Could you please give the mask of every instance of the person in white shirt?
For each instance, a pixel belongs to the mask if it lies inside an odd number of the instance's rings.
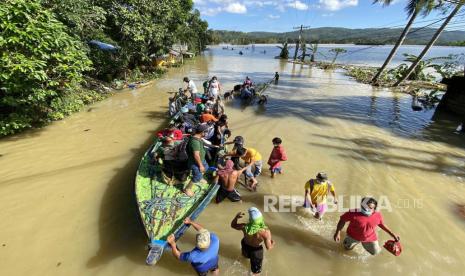
[[[209,86],[209,96],[215,98],[215,100],[218,96],[221,89],[221,86],[219,82],[218,81],[216,76],[213,76]]]
[[[190,92],[191,96],[193,96],[198,93],[196,86],[193,80],[191,80],[187,77],[184,77],[183,81],[186,83],[187,83],[187,88],[186,86],[185,92]]]

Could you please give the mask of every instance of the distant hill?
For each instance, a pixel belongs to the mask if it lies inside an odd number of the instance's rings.
[[[353,29],[334,27],[323,27],[306,30],[304,32],[304,37],[307,42],[319,41],[321,43],[342,43],[365,44],[390,44],[394,43],[402,32],[402,28],[377,28]],[[213,38],[213,42],[218,43],[223,42],[237,44],[264,43],[281,43],[287,41],[294,42],[298,39],[299,31],[281,33],[271,32],[241,32],[220,30],[216,30],[212,32]],[[404,44],[426,44],[437,29],[418,29],[413,28],[407,38]],[[444,31],[441,35],[436,44],[439,45],[451,45],[458,42],[465,41],[465,31]]]

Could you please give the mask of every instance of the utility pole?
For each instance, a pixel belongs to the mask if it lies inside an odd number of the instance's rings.
[[[300,25],[300,27],[294,27],[293,29],[297,30],[300,29],[298,41],[296,43],[296,47],[294,55],[294,62],[297,58],[298,50],[299,50],[299,46],[301,43],[303,30],[305,29],[309,29],[310,27],[311,26],[306,26]]]

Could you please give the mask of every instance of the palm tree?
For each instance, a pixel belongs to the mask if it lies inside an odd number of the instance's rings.
[[[465,0],[457,0],[457,4],[447,18],[433,36],[430,41],[425,47],[418,57],[416,61],[412,63],[412,65],[408,68],[406,72],[401,79],[398,80],[393,86],[397,86],[410,76],[409,75],[415,70],[415,69],[422,59],[437,40],[444,29],[448,24],[450,21],[456,14],[465,3]]]
[[[301,37],[299,33],[299,38],[296,42],[295,48],[296,47],[294,54],[294,56],[293,60],[296,60],[297,58],[299,47],[299,43],[300,45]]]
[[[304,62],[305,56],[307,55],[306,52],[306,42],[303,40],[301,44],[301,49],[302,53],[301,57],[301,61]]]
[[[402,44],[411,28],[411,27],[417,16],[420,13],[424,16],[428,15],[437,5],[435,0],[409,0],[407,5],[405,9],[407,13],[410,18],[407,24],[401,34],[395,45],[388,56],[384,63],[379,70],[372,80],[372,84],[376,84],[378,80],[382,73],[391,61],[397,52],[398,49]],[[395,0],[374,0],[373,4],[374,3],[383,3],[383,7],[389,5]]]

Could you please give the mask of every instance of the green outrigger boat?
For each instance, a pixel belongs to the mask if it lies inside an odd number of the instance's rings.
[[[162,165],[154,159],[154,154],[161,145],[161,141],[157,139],[151,147],[145,153],[141,161],[136,175],[135,184],[135,194],[141,221],[145,229],[146,234],[149,240],[149,252],[146,261],[148,265],[155,265],[161,257],[165,248],[168,246],[166,239],[171,234],[175,234],[176,240],[181,237],[188,226],[182,222],[187,216],[195,220],[211,201],[216,194],[219,186],[211,181],[213,170],[209,170],[210,174],[206,173],[206,180],[195,184],[192,188],[195,195],[193,197],[189,197],[183,193],[183,186],[190,182],[190,176],[183,182],[176,185],[168,184],[162,175]]]

